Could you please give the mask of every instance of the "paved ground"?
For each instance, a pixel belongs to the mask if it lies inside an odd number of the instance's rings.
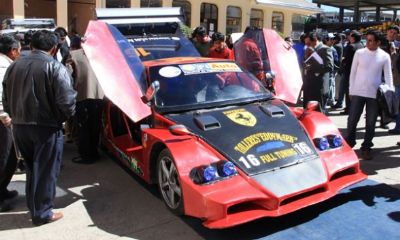
[[[24,200],[24,193],[25,175],[17,175],[13,178],[12,187],[18,189],[20,196],[17,200],[16,209],[10,212],[0,214],[0,240],[65,239],[199,239],[252,239],[256,238],[275,239],[286,239],[277,237],[280,233],[284,233],[290,229],[294,229],[296,234],[303,234],[307,232],[307,223],[309,219],[316,220],[329,216],[337,218],[327,214],[338,212],[344,203],[340,198],[335,198],[325,205],[306,210],[296,215],[290,216],[291,222],[287,223],[288,218],[284,218],[270,221],[266,220],[253,222],[244,226],[228,230],[218,231],[203,229],[200,220],[187,217],[180,218],[173,215],[166,209],[159,197],[156,188],[147,186],[144,182],[125,171],[115,162],[106,155],[94,165],[79,165],[71,162],[71,158],[75,156],[75,147],[69,143],[65,145],[64,164],[59,181],[56,201],[56,205],[66,216],[60,221],[34,228],[29,220]],[[400,163],[400,148],[394,144],[400,140],[400,136],[389,136],[384,129],[377,129],[375,144],[376,149],[373,161],[361,161],[362,169],[369,175],[369,179],[386,184],[379,184],[381,190],[387,192],[391,189],[395,191],[388,200],[384,201],[387,206],[396,206],[400,197]],[[338,115],[337,112],[332,112],[331,119],[343,130],[346,125],[346,117]],[[351,231],[365,232],[368,227],[359,227]],[[270,224],[276,226],[273,230],[267,230]],[[320,212],[322,207],[324,213],[319,216],[316,211]],[[396,216],[395,221],[399,221],[398,211]],[[379,207],[374,207],[375,212],[379,211]],[[306,220],[296,220],[299,218],[306,218]],[[361,191],[365,196],[368,192]],[[360,125],[361,132],[364,126]],[[359,220],[350,219],[354,222]]]

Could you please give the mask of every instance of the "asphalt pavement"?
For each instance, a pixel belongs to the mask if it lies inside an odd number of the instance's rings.
[[[210,230],[203,227],[200,220],[189,217],[176,217],[166,209],[155,187],[146,185],[146,183],[127,171],[108,155],[103,154],[101,160],[91,165],[83,165],[72,163],[71,159],[77,155],[74,144],[65,144],[62,170],[59,179],[55,204],[57,209],[64,213],[64,218],[56,222],[35,228],[30,221],[25,202],[24,190],[25,184],[25,174],[14,175],[10,188],[17,189],[20,194],[12,211],[0,214],[0,240],[48,240],[122,239],[261,239],[379,239],[372,233],[386,234],[384,239],[400,239],[400,232],[396,230],[400,222],[400,147],[395,145],[400,139],[400,135],[388,135],[386,130],[378,128],[374,142],[373,160],[367,161],[361,160],[361,168],[369,176],[369,180],[345,191],[340,195],[326,202],[281,218],[259,220],[238,227],[225,230]],[[339,111],[332,111],[329,118],[344,132],[346,125],[347,116],[338,115]],[[364,118],[360,119],[358,141],[355,149],[359,149],[364,129]],[[395,125],[390,123],[391,128]]]

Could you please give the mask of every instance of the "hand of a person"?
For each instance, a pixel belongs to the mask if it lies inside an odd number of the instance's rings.
[[[11,126],[11,122],[12,122],[10,117],[6,116],[8,117],[3,117],[2,116],[1,121],[5,127],[7,127]]]

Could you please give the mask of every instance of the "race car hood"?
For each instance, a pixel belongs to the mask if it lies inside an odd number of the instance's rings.
[[[169,114],[167,117],[177,123],[185,125],[190,131],[204,139],[208,143],[250,176],[273,171],[313,160],[321,162],[312,143],[304,130],[296,118],[284,104],[279,100],[275,99],[261,104],[251,104],[247,105],[221,109],[199,113]],[[319,172],[323,173],[323,169],[320,163]]]

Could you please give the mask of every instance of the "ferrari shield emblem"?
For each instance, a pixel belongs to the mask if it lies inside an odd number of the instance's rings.
[[[223,112],[229,119],[238,124],[245,126],[254,127],[257,122],[257,120],[253,114],[244,109],[234,109],[236,110],[227,111]]]

